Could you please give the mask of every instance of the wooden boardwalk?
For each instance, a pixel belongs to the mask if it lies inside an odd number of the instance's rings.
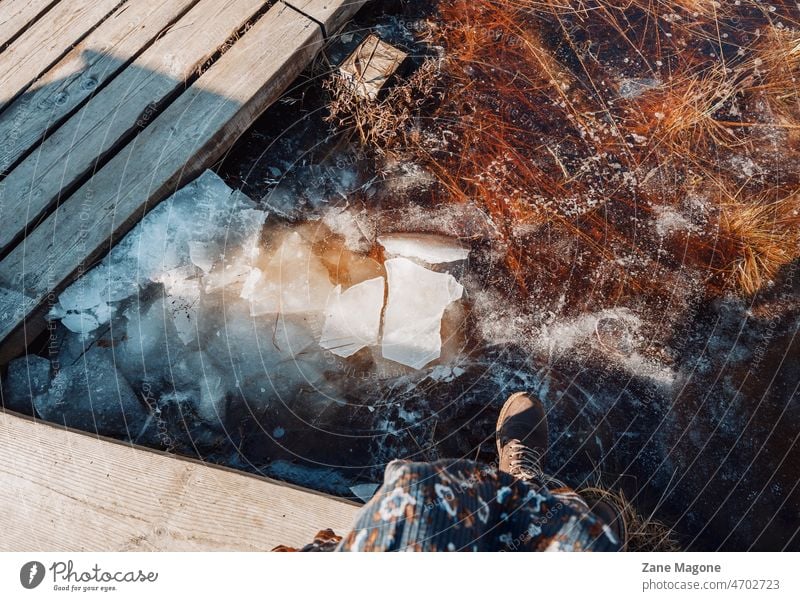
[[[340,534],[346,532],[353,522],[358,509],[356,505],[284,484],[81,434],[0,412],[0,551],[268,551],[278,545],[301,546],[310,542],[319,530],[330,527]]]
[[[219,160],[234,142],[292,83],[322,49],[327,37],[339,30],[367,0],[0,0],[0,371],[46,329],[44,317],[57,294],[107,252],[152,207]],[[47,426],[18,416],[0,413],[0,550],[229,549],[266,549],[280,543],[303,544],[320,528],[347,528],[356,509],[351,505],[313,493]]]

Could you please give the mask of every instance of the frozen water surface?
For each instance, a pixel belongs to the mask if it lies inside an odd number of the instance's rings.
[[[308,242],[297,231],[288,234],[263,271],[256,269],[248,277],[241,297],[251,301],[251,315],[256,316],[273,313],[299,313],[318,312],[324,309],[329,295],[333,289],[328,272],[319,258],[314,255]]]

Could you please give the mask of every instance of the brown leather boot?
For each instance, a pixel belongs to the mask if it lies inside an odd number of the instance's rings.
[[[542,403],[537,399],[533,399],[524,392],[519,392],[510,396],[501,410],[496,427],[496,436],[499,460],[499,469],[511,475],[517,479],[539,485],[543,484],[543,467],[548,444],[548,429],[546,416]]]

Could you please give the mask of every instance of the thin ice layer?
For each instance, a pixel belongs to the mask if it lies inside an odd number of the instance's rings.
[[[469,254],[469,249],[465,248],[455,239],[440,235],[411,233],[399,233],[379,237],[378,240],[388,256],[409,258],[418,260],[431,265],[461,261],[465,260]]]
[[[396,258],[385,262],[388,280],[388,300],[384,320],[384,330],[382,342],[382,357],[416,369],[423,367],[440,356],[442,343],[440,331],[443,314],[449,304],[461,298],[464,288],[449,274],[433,272],[405,258]]]
[[[325,321],[320,346],[341,357],[348,357],[365,347],[377,344],[380,330],[380,321],[384,298],[385,281],[383,277],[378,277],[353,286],[342,293],[338,285],[329,298],[325,311]]]

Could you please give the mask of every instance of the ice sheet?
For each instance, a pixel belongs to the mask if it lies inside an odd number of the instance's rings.
[[[325,321],[320,346],[341,357],[348,357],[365,347],[377,344],[379,335],[381,315],[384,301],[385,281],[382,276],[355,285],[342,292],[340,285],[333,291],[325,309]]]
[[[328,296],[334,290],[327,271],[318,257],[313,254],[309,243],[296,232],[292,232],[285,237],[281,245],[270,260],[265,269],[249,276],[241,297],[251,302],[251,315],[306,313],[324,311]]]
[[[442,343],[440,331],[444,311],[449,304],[461,298],[464,289],[452,275],[430,271],[405,258],[397,258],[385,262],[388,279],[388,301],[385,313],[382,346],[383,357],[419,370],[440,356]]]
[[[378,237],[378,241],[384,249],[387,255],[391,257],[403,257],[420,261],[432,265],[466,260],[469,254],[469,249],[465,248],[455,239],[440,235],[411,233],[398,233]]]

